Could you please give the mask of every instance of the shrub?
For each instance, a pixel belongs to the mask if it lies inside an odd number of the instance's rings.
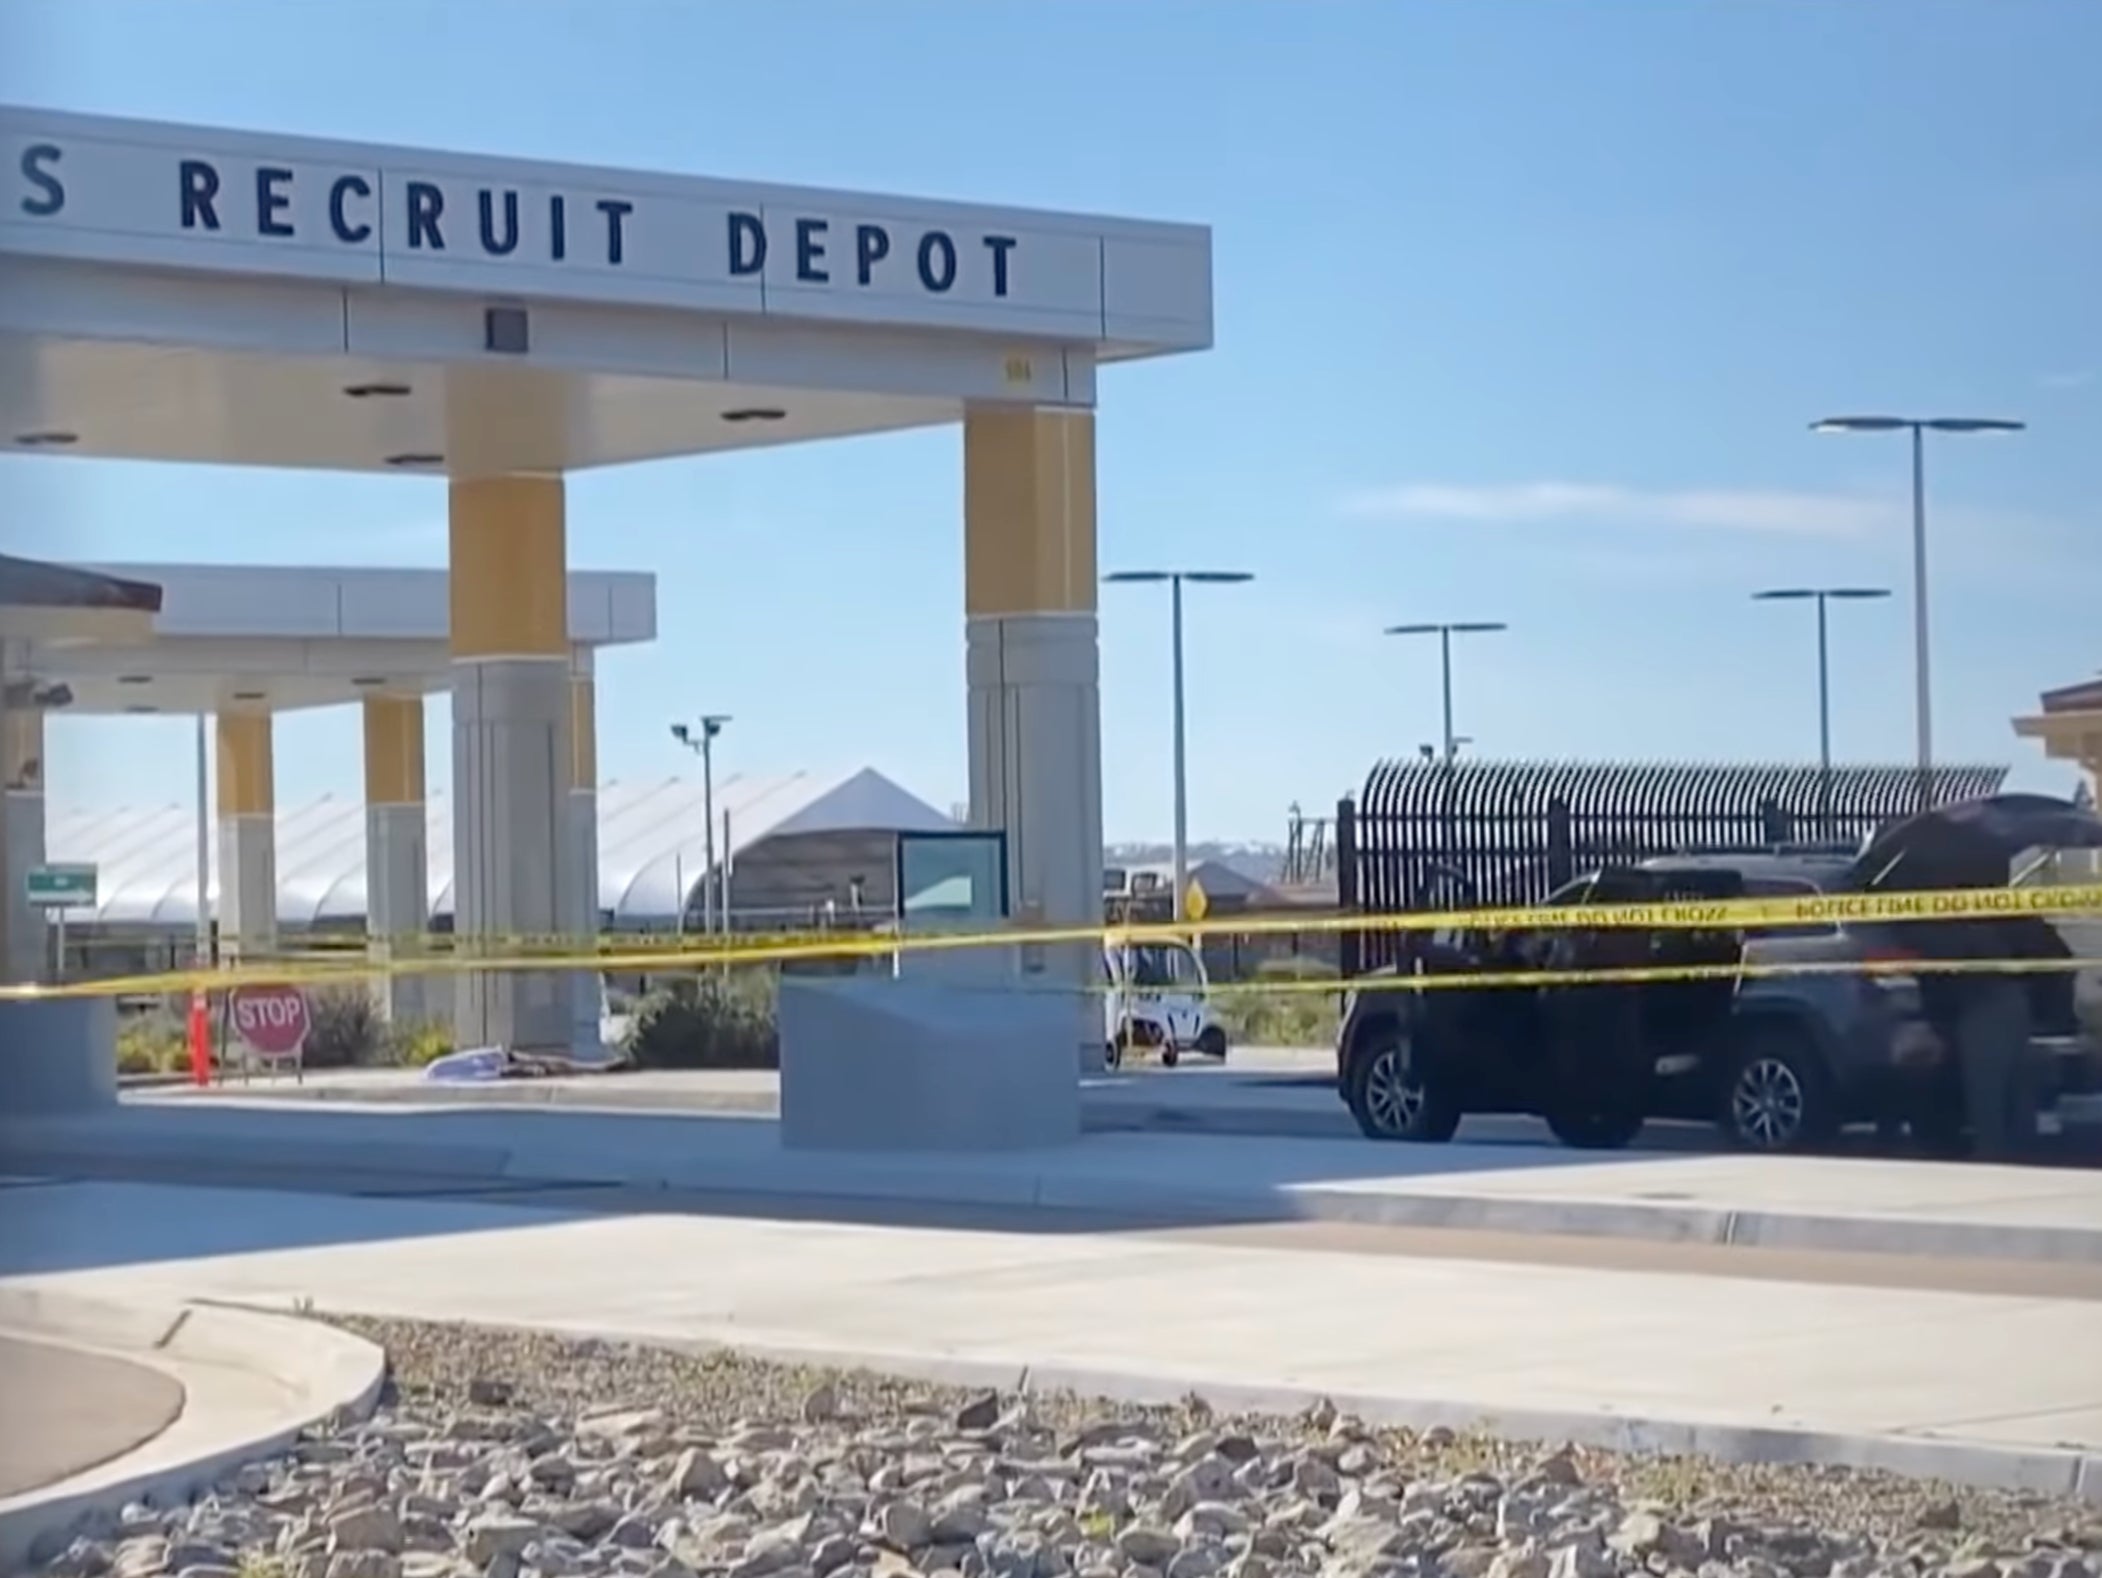
[[[1249,981],[1215,986],[1210,1007],[1225,1029],[1230,1042],[1237,1045],[1324,1046],[1332,1044],[1338,1029],[1340,986],[1328,991],[1314,990],[1296,983],[1329,980],[1332,972],[1318,960],[1288,957],[1263,961]]]
[[[406,1067],[421,1068],[456,1050],[452,1027],[447,1022],[431,1020],[393,1024],[389,1026],[384,1049],[388,1061]]]
[[[120,1075],[147,1075],[180,1072],[188,1067],[188,1038],[186,1021],[164,1010],[156,1010],[125,1016],[120,1022],[117,1035],[117,1068]]]
[[[311,1069],[330,1069],[360,1066],[380,1061],[388,1039],[388,1026],[370,991],[362,985],[314,988],[307,993],[310,1026],[304,1049],[304,1066]]]
[[[769,970],[751,968],[708,972],[673,982],[644,999],[637,1011],[626,1048],[637,1067],[668,1069],[770,1069],[778,1067],[778,1040],[773,973]]]

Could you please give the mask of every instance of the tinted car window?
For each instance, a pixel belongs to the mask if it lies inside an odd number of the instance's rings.
[[[1768,876],[1752,876],[1745,879],[1745,896],[1752,898],[1815,896],[1822,891],[1815,883],[1806,879]],[[1813,937],[1833,935],[1838,928],[1830,923],[1813,923],[1797,926],[1758,927],[1753,935],[1761,937]]]

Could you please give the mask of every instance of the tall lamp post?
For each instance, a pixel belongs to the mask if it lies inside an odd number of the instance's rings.
[[[1173,807],[1173,917],[1178,923],[1186,917],[1188,875],[1187,791],[1184,681],[1183,584],[1208,585],[1245,584],[1254,578],[1249,572],[1206,570],[1144,570],[1114,572],[1104,577],[1106,584],[1169,584],[1171,590]]]
[[[717,910],[726,908],[715,903],[716,877],[712,767],[712,744],[732,717],[724,714],[706,714],[699,719],[697,731],[683,723],[674,723],[670,730],[675,741],[700,755],[703,771],[704,805],[704,857],[706,868],[702,885],[704,934],[728,930],[728,918],[725,912],[718,927]],[[682,912],[685,900],[681,893]]]
[[[1452,680],[1452,640],[1453,636],[1498,633],[1509,628],[1504,623],[1491,621],[1431,622],[1398,625],[1386,628],[1385,635],[1407,637],[1437,635],[1439,643],[1441,680],[1442,724],[1440,741],[1441,777],[1441,815],[1446,861],[1457,859],[1453,804],[1459,737],[1455,734]]]
[[[1832,768],[1827,604],[1832,601],[1869,601],[1890,597],[1889,589],[1857,587],[1807,588],[1791,587],[1762,590],[1753,594],[1754,601],[1814,601],[1816,610],[1819,742],[1819,813],[1821,830],[1827,839],[1832,836]]]
[[[1931,809],[1934,801],[1933,782],[1927,539],[1924,494],[1924,436],[1928,431],[1951,434],[2003,434],[2024,431],[2026,424],[2016,420],[1988,418],[1911,418],[1883,415],[1827,417],[1812,424],[1813,433],[1853,433],[1910,432],[1911,452],[1916,741],[1919,808]]]
[[[1389,636],[1438,636],[1440,649],[1442,712],[1441,755],[1449,771],[1456,757],[1459,741],[1454,731],[1452,676],[1452,638],[1456,635],[1485,634],[1505,631],[1509,626],[1500,622],[1409,623],[1390,627],[1383,632]]]

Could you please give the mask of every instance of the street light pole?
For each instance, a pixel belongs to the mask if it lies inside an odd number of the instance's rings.
[[[1441,751],[1448,773],[1457,756],[1458,738],[1455,732],[1452,675],[1452,636],[1458,635],[1497,633],[1509,629],[1506,624],[1499,622],[1453,622],[1399,625],[1387,628],[1383,633],[1390,636],[1408,636],[1437,635],[1440,644],[1442,719]]]
[[[1925,507],[1924,435],[1928,431],[1953,434],[2005,434],[2023,431],[2027,424],[2017,420],[1990,418],[1916,418],[1877,415],[1830,417],[1811,424],[1813,433],[1868,433],[1908,431],[1911,445],[1916,744],[1919,805],[1924,811],[1934,804],[1927,533]]]
[[[1832,776],[1828,620],[1827,608],[1830,601],[1862,601],[1884,599],[1891,594],[1884,588],[1846,587],[1811,588],[1793,587],[1764,590],[1753,594],[1755,601],[1814,601],[1816,609],[1819,751],[1819,818],[1821,831],[1826,838],[1832,837]]]
[[[717,904],[718,887],[713,796],[712,745],[715,739],[732,719],[727,714],[706,714],[700,718],[698,732],[683,723],[673,723],[670,731],[676,741],[699,755],[703,771],[705,868],[702,881],[703,933],[728,932],[727,895],[724,889],[724,902]],[[686,896],[682,892],[679,896],[682,921]]]
[[[1444,839],[1444,857],[1449,862],[1456,858],[1453,804],[1458,743],[1455,731],[1452,678],[1452,637],[1456,635],[1499,633],[1509,627],[1499,621],[1421,623],[1388,627],[1384,633],[1390,636],[1417,636],[1435,634],[1439,640],[1441,672],[1442,726],[1441,741],[1441,823]]]
[[[1249,572],[1192,570],[1166,571],[1119,571],[1104,577],[1106,584],[1169,584],[1171,593],[1173,810],[1173,918],[1179,923],[1187,917],[1188,859],[1183,583],[1214,585],[1244,584],[1254,578]]]

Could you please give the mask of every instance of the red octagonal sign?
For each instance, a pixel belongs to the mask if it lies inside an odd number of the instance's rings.
[[[290,1057],[300,1053],[311,1026],[307,998],[299,988],[288,985],[261,985],[236,988],[230,995],[229,1012],[233,1034],[256,1054],[266,1057]]]

